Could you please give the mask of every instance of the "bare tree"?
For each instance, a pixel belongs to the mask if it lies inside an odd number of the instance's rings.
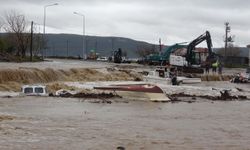
[[[4,27],[5,31],[9,33],[10,33],[10,37],[13,39],[12,43],[16,48],[16,55],[19,56],[25,57],[27,48],[28,48],[29,42],[29,35],[26,33],[28,32],[27,27],[27,23],[25,19],[25,16],[17,13],[16,11],[11,11],[7,13],[6,13],[5,17],[6,23]]]

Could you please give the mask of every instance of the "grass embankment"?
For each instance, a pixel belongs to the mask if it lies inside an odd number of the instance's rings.
[[[201,80],[204,81],[230,81],[231,78],[232,80],[232,76],[230,75],[219,75],[215,74],[213,75],[204,75],[200,76]]]
[[[95,81],[120,81],[118,80],[127,81],[141,80],[142,78],[140,75],[135,73],[136,72],[111,69],[103,69],[99,71],[100,70],[90,69],[80,69],[60,70],[56,70],[49,68],[42,70],[43,69],[31,68],[21,68],[19,69],[4,69],[0,70],[0,91],[20,91],[21,86],[24,84],[45,84],[51,86],[51,89],[57,89],[62,86],[65,86],[62,84],[56,84],[56,82],[64,82],[68,81],[71,82],[84,81],[88,82]]]

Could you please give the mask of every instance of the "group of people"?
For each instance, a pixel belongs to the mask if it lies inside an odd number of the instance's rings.
[[[210,68],[212,68],[212,72],[213,74],[217,73],[217,69],[218,70],[218,74],[222,74],[222,63],[218,61],[215,62],[211,64],[208,62],[206,63],[205,68],[206,74],[209,74],[210,72]]]

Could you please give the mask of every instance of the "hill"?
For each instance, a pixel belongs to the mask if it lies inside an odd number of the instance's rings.
[[[90,36],[86,36],[86,45],[85,43],[87,53],[90,53],[91,49],[93,52],[93,50],[100,54],[100,56],[109,56],[113,53],[111,52],[120,48],[124,51],[126,51],[128,57],[133,58],[139,57],[136,51],[137,51],[139,47],[152,46],[154,46],[152,44],[127,38],[119,37],[110,37]],[[81,35],[65,34],[48,34],[46,35],[47,43],[47,48],[45,52],[46,57],[47,56],[68,56],[72,56],[76,57],[80,56],[82,57],[83,50],[82,45],[83,47],[83,38]]]

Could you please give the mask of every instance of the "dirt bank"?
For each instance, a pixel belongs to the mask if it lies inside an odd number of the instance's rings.
[[[233,75],[219,75],[215,74],[217,75],[207,75],[197,76],[200,77],[202,81],[228,81],[232,79],[233,77]]]
[[[137,73],[133,71],[129,70],[121,70],[114,68],[91,69],[86,68],[82,68],[64,69],[66,70],[60,69],[56,69],[48,68],[44,69],[32,68],[20,68],[18,69],[4,69],[0,70],[0,91],[19,91],[21,87],[21,85],[26,84],[48,84],[48,83],[64,81],[64,82],[69,81],[71,82],[84,81],[127,81],[142,80],[142,76]]]

